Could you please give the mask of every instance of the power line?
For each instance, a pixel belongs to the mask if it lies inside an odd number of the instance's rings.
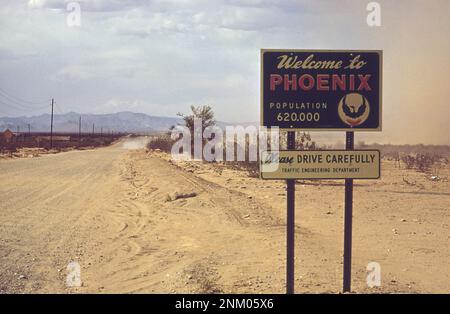
[[[16,105],[9,103],[5,103],[4,101],[0,100],[0,104],[4,105],[4,107],[7,107],[16,111],[29,111],[33,112],[44,109],[48,108],[48,105],[47,105],[40,107],[36,107],[31,109],[29,108],[23,108],[19,107]]]
[[[4,89],[0,88],[0,103],[5,107],[12,110],[21,112],[26,111],[26,113],[35,112],[48,108],[48,104],[44,106],[35,106],[45,103],[43,102],[36,102],[38,101],[32,102],[13,95],[5,91]],[[6,110],[6,112],[11,113],[11,110]]]
[[[16,100],[17,99],[12,98],[5,94],[3,94],[0,90],[0,96],[2,96],[4,100],[9,102],[12,103],[17,106],[17,105],[24,108],[29,108],[30,105],[29,104],[25,104]]]
[[[30,105],[43,104],[44,102],[46,103],[49,101],[47,100],[32,101],[26,100],[17,96],[15,96],[11,93],[5,91],[4,89],[0,88],[0,93],[4,94],[7,97],[11,99],[20,103],[26,103]]]
[[[62,115],[63,113],[64,115],[64,111],[62,107],[56,102],[55,103],[55,108],[57,113]]]
[[[44,106],[36,107],[30,107],[16,102],[12,102],[12,100],[4,98],[3,101],[0,101],[2,104],[8,107],[10,107],[16,110],[37,110],[45,108],[48,108],[48,105]],[[0,96],[4,96],[2,95],[0,94]]]

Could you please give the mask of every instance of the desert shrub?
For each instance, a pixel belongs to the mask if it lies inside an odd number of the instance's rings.
[[[259,177],[259,161],[251,161],[245,160],[247,161],[241,161],[227,162],[226,165],[233,169],[239,170],[247,172],[249,177],[253,177],[255,178]]]
[[[171,139],[170,135],[164,134],[165,135],[161,135],[153,137],[147,145],[148,150],[149,149],[159,149],[162,151],[167,152],[171,152],[172,147],[175,141]]]
[[[316,150],[316,142],[312,141],[310,133],[306,132],[297,132],[296,135],[295,148],[298,150]]]
[[[243,162],[240,166],[246,171],[247,171],[249,177],[259,177],[259,161],[246,161],[248,162]]]
[[[251,145],[250,144],[250,139],[247,135],[244,143],[239,143],[235,138],[233,142],[226,142],[226,134],[224,137],[224,145],[225,149],[229,144],[234,145],[234,152],[233,161],[227,161],[226,165],[233,169],[235,169],[247,172],[249,177],[259,177],[259,166],[260,158],[259,154],[255,155],[257,160],[250,161],[250,154],[249,150]],[[245,152],[244,156],[244,160],[238,160],[238,150],[242,150]],[[259,141],[260,139],[258,135],[255,140],[257,151],[259,151]],[[267,149],[270,150],[271,146],[270,137],[267,137]]]
[[[408,155],[404,156],[402,156],[402,161],[405,163],[406,169],[410,169],[414,168],[415,162],[415,157]]]
[[[425,172],[429,171],[432,166],[436,163],[440,161],[442,158],[441,156],[433,154],[418,154],[414,155],[408,155],[402,156],[402,160],[405,164],[407,169],[415,169],[421,172]]]
[[[250,139],[246,138],[244,148],[236,142],[234,142],[234,152],[233,161],[226,161],[226,165],[234,169],[245,171],[247,171],[249,177],[259,177],[259,155],[257,155],[257,161],[250,161],[249,144],[249,140]],[[238,160],[238,147],[245,150],[245,156],[244,160]],[[226,146],[225,141],[223,146]]]

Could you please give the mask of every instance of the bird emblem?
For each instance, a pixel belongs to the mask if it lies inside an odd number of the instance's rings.
[[[362,95],[358,93],[351,93],[344,96],[339,103],[338,110],[339,115],[342,121],[347,124],[353,127],[362,124],[368,118],[370,110],[369,103],[367,99]]]
[[[353,119],[357,119],[363,115],[366,109],[366,106],[365,97],[362,97],[362,104],[357,105],[353,104],[347,104],[346,101],[346,96],[344,96],[343,103],[343,110],[346,116],[347,116]]]

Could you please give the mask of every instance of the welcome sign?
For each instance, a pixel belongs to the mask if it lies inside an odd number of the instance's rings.
[[[261,49],[261,122],[263,126],[294,130],[298,129],[307,130],[327,130],[368,131],[372,130],[381,131],[382,51],[304,50],[281,50]]]

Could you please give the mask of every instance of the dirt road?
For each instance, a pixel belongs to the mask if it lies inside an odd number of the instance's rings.
[[[0,293],[141,292],[149,293],[212,292],[284,292],[285,254],[284,190],[282,182],[269,182],[243,177],[235,173],[207,168],[194,170],[181,168],[157,154],[148,154],[134,145],[119,143],[109,147],[86,151],[75,151],[35,158],[0,161]],[[355,186],[361,192],[354,198],[361,206],[355,213],[353,286],[355,291],[450,292],[450,278],[448,264],[450,255],[449,212],[450,196],[447,183],[434,192],[421,195],[394,186],[388,181]],[[330,185],[311,186],[305,184],[298,189],[301,198],[297,216],[296,292],[337,292],[341,289],[342,213],[342,186]],[[365,284],[366,266],[369,261],[378,261],[382,268],[382,288],[370,291]],[[67,266],[72,260],[80,264],[82,287],[66,287]]]
[[[127,143],[90,151],[75,151],[37,158],[3,161],[0,165],[1,178],[0,237],[1,291],[6,292],[62,292],[71,291],[94,292],[151,292],[196,291],[217,292],[232,288],[249,277],[248,269],[270,261],[257,260],[253,265],[244,261],[248,258],[258,256],[260,250],[267,250],[264,243],[268,236],[264,229],[252,230],[242,213],[259,213],[259,208],[244,196],[180,171],[174,166],[158,158],[149,158],[142,152],[123,149],[136,146]],[[65,286],[66,267],[71,260],[80,263],[83,288],[69,288]],[[231,287],[223,287],[218,281],[219,270],[233,275]],[[167,197],[176,193],[197,192],[197,197],[168,201]],[[281,264],[273,263],[274,271]]]

